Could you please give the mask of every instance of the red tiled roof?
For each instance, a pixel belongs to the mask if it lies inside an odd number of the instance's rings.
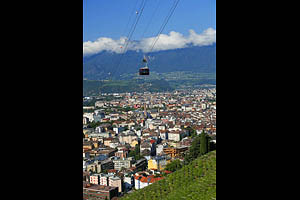
[[[147,183],[148,182],[148,178],[143,176],[142,177],[140,180],[142,182]]]
[[[156,142],[156,141],[152,139],[153,140],[150,140],[151,145],[152,144]]]
[[[153,183],[158,181],[164,179],[164,177],[158,177],[156,178],[151,178],[150,183]]]
[[[136,180],[140,179],[138,178],[141,177],[141,175],[135,176],[137,175],[133,175]]]
[[[162,179],[164,179],[164,177],[159,177],[155,178],[154,175],[147,176],[147,177],[140,175],[138,176],[134,175],[134,177],[136,180],[140,180],[142,182],[146,183],[150,182],[148,183],[153,183]]]

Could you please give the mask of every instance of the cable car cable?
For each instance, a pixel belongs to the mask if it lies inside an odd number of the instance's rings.
[[[142,15],[144,9],[147,2],[147,0],[143,0],[142,4],[141,5],[140,12],[138,12],[137,18],[135,22],[132,27],[132,29],[129,34],[129,36],[126,42],[125,47],[121,53],[121,56],[117,65],[114,71],[111,76],[111,78],[112,78],[114,74],[115,74],[118,69],[124,55],[127,50],[128,46],[128,45],[133,34],[135,30],[140,18]]]
[[[135,29],[141,15],[137,15],[137,17],[134,24],[133,24],[126,41],[125,43],[125,47],[124,47],[122,52],[121,50],[121,56],[117,65],[117,66],[113,72],[111,77],[112,79],[113,75],[115,75],[116,72],[119,67],[123,57],[127,50],[128,46],[129,43],[133,33],[134,33]],[[142,14],[145,4],[146,1],[144,0],[143,1],[141,5],[141,8],[140,9]]]
[[[139,20],[140,16],[141,15],[137,15],[135,20],[134,21],[134,22],[131,27],[126,40],[125,43],[125,48],[123,48],[120,54],[121,54],[121,56],[119,60],[117,62],[116,66],[117,66],[111,75],[111,80],[113,77],[113,76],[116,72],[119,67],[120,64],[122,60],[123,56],[126,51],[131,38],[133,33],[135,30],[136,25]],[[139,11],[140,9],[142,14],[142,10],[144,7],[145,0],[143,0],[142,4],[141,5]]]
[[[157,35],[157,36],[154,41],[151,47],[149,52],[148,53],[152,52],[152,51],[160,36],[162,32],[166,26],[170,18],[174,12],[180,0],[175,0],[173,6],[171,7],[169,15],[167,15],[166,19],[165,17],[165,21],[162,25],[160,30]]]
[[[131,11],[131,13],[128,21],[127,22],[125,29],[124,28],[122,35],[121,33],[121,38],[124,34],[125,35],[126,32],[129,24],[132,18],[134,11],[135,11],[138,4],[138,0],[136,0],[136,1]],[[121,51],[120,53],[122,53],[122,50],[125,48],[123,48],[127,41],[128,36],[129,38],[129,34],[131,31],[133,26],[131,26],[131,27],[128,34],[127,35],[126,40],[125,38],[124,45],[123,43],[121,47],[120,45]],[[111,70],[108,74],[108,80],[111,80],[112,78],[111,74],[112,76]],[[112,55],[112,59],[111,61],[115,60],[114,59]],[[137,17],[136,15],[136,18],[133,20],[136,21]],[[119,48],[118,46],[117,48]],[[117,60],[116,62],[118,62]],[[118,52],[118,49],[117,50]]]
[[[138,0],[136,0],[136,1],[132,10],[128,21],[122,35],[121,35],[122,37],[125,33],[127,29],[133,15],[134,11],[135,9],[136,11],[136,5],[137,7]]]
[[[159,0],[158,1],[156,8],[155,7],[153,14],[152,12],[152,17],[151,15],[149,22],[148,20],[148,24],[147,24],[145,29],[141,37],[142,40],[144,36],[153,20],[154,17],[159,7],[161,2],[163,1]]]
[[[154,17],[160,5],[160,3],[163,1],[157,0],[156,4],[157,2],[157,4],[150,18],[150,19],[147,24],[140,38],[141,38],[141,41],[144,37],[144,36],[153,20]],[[144,61],[145,65],[144,70],[142,70],[143,72],[141,72],[141,69],[140,70],[140,76],[141,74],[141,73],[146,75],[149,75],[149,70],[147,64],[147,60],[144,54],[143,63]],[[146,71],[148,72],[145,73],[145,72]]]
[[[170,18],[174,12],[179,2],[179,0],[175,0],[172,7],[170,8],[169,12],[160,28],[156,37],[154,38],[153,43],[148,53],[151,53],[162,32],[166,26]],[[145,52],[143,62],[146,63],[146,66],[142,68],[139,69],[139,75],[149,75],[149,69],[147,65],[148,62],[146,57],[146,53]]]

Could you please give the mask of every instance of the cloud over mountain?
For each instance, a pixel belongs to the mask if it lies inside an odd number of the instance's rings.
[[[161,34],[152,51],[157,51],[184,48],[190,45],[195,46],[203,46],[210,45],[216,42],[216,30],[212,28],[208,28],[200,34],[198,34],[193,30],[189,30],[189,35],[185,36],[178,32],[172,31],[168,34]],[[93,41],[88,41],[83,43],[83,55],[86,56],[98,53],[104,50],[117,53],[121,53],[125,47],[127,37],[122,37],[118,40],[114,40],[111,38],[101,37],[96,40],[92,42]],[[131,50],[147,52],[150,50],[156,37],[151,37],[149,38],[145,38],[139,41],[131,41],[128,43],[127,50]]]

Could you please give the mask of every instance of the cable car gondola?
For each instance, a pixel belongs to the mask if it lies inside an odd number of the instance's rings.
[[[147,67],[143,67],[145,68],[140,68],[139,71],[139,75],[149,75],[149,68]]]
[[[139,69],[139,75],[149,75],[150,73],[149,74],[149,69],[147,65],[147,61],[146,56],[144,56],[143,61],[144,64],[145,62],[145,67]]]

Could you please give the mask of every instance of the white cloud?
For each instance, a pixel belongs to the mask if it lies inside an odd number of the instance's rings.
[[[212,28],[208,28],[200,34],[198,34],[193,30],[189,30],[189,35],[185,37],[180,33],[172,31],[168,34],[161,34],[152,51],[168,50],[173,49],[184,48],[190,45],[197,46],[201,46],[210,45],[216,42],[216,30]],[[119,40],[115,40],[106,37],[102,37],[93,42],[89,41],[83,43],[83,52],[84,56],[95,54],[105,50],[110,52],[121,53],[123,49],[127,38],[122,36]],[[128,43],[127,50],[133,50],[147,52],[149,51],[154,41],[155,37],[145,38],[140,41],[132,41]]]
[[[216,42],[216,30],[210,28],[206,30],[201,34],[197,34],[194,30],[189,30],[190,34],[188,39],[188,43],[190,43],[194,45],[195,46],[199,46],[210,45]]]
[[[102,37],[93,42],[89,41],[83,43],[83,54],[85,55],[89,55],[93,54],[98,53],[105,50],[114,52],[119,53],[121,53],[122,49],[121,47],[125,42],[126,38],[124,37],[122,37],[118,40],[114,40],[110,38]]]

